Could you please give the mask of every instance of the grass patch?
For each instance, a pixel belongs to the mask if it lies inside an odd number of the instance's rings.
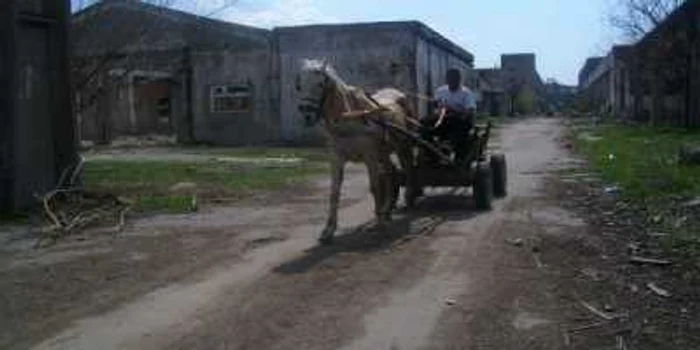
[[[325,172],[326,166],[321,162],[308,162],[287,166],[239,165],[222,162],[199,162],[195,163],[177,162],[169,162],[100,160],[86,162],[84,173],[85,188],[90,191],[111,193],[129,198],[135,203],[135,210],[143,212],[161,211],[174,212],[186,212],[193,209],[192,198],[196,195],[198,202],[205,202],[219,198],[234,198],[262,190],[269,190],[304,179],[308,176]],[[184,190],[175,190],[172,186],[185,183],[192,184]]]
[[[283,147],[248,147],[226,148],[192,147],[184,149],[197,153],[202,152],[203,154],[241,158],[298,158],[314,162],[321,161],[325,161],[329,159],[329,151],[325,148],[305,148]]]
[[[700,140],[700,133],[676,129],[666,129],[609,125],[593,129],[579,130],[575,134],[575,149],[585,155],[594,169],[600,172],[605,181],[621,186],[624,195],[632,199],[663,203],[677,197],[688,197],[700,195],[700,167],[695,167],[678,165],[677,160],[678,151],[682,145]]]
[[[655,231],[671,233],[664,241],[665,250],[688,260],[693,260],[700,256],[700,208],[685,208],[680,204],[688,199],[700,196],[700,167],[678,165],[678,151],[683,145],[700,141],[700,132],[675,129],[605,125],[597,128],[573,128],[574,145],[576,150],[586,156],[591,167],[600,174],[603,180],[620,187],[620,199],[633,205],[634,210],[645,216],[643,220],[647,228]]]

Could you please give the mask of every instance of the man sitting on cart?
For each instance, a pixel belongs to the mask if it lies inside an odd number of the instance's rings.
[[[436,136],[442,140],[450,142],[455,151],[455,157],[458,162],[462,161],[465,149],[469,140],[468,133],[475,123],[476,107],[476,98],[473,92],[468,88],[462,85],[462,77],[460,71],[456,69],[449,69],[446,74],[446,84],[435,90],[434,97],[436,104],[436,114],[427,118],[424,123],[427,128],[427,132],[424,136],[431,138]]]

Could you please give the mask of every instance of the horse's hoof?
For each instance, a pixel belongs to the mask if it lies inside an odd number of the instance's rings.
[[[318,240],[321,245],[327,246],[332,244],[333,242],[333,236],[323,236],[318,239]]]

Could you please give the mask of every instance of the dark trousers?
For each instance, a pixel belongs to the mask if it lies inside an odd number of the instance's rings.
[[[434,126],[438,119],[437,117],[430,117],[425,119],[423,123],[424,126],[423,137],[431,141],[435,137],[439,138],[440,140],[449,142],[455,152],[455,157],[458,162],[460,162],[464,156],[468,141],[468,133],[471,127],[471,123],[463,116],[447,115],[440,126],[436,128]]]

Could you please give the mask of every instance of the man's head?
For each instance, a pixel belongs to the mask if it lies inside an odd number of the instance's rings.
[[[452,68],[447,71],[446,76],[446,82],[451,91],[457,90],[461,85],[461,72],[457,69]]]

